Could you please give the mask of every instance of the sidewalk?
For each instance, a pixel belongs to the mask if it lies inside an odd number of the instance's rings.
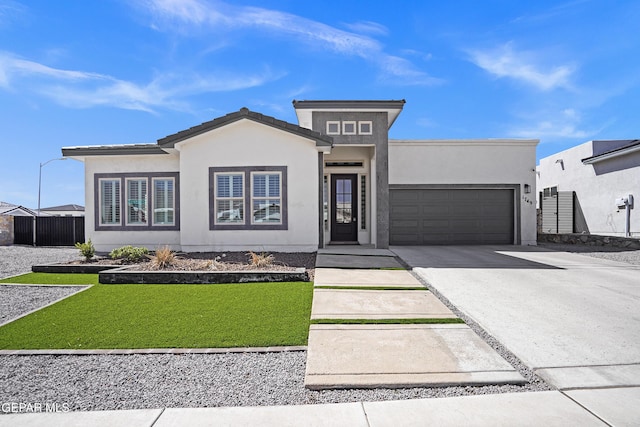
[[[531,393],[519,393],[434,399],[317,405],[261,407],[198,408],[186,409],[177,408],[116,411],[22,414],[0,415],[0,427],[78,427],[82,426],[103,427],[161,427],[250,426],[283,427],[291,426],[372,427],[421,426],[427,425],[445,426],[556,426],[579,425],[583,427],[608,425],[567,395],[557,391]],[[633,425],[635,420],[624,417],[625,409],[634,402],[618,401],[619,416],[605,419],[612,425]]]

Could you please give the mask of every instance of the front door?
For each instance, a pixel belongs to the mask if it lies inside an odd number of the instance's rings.
[[[339,175],[331,175],[331,189],[332,199],[331,222],[331,242],[357,242],[358,238],[357,219],[357,194],[356,190],[357,174],[341,174]]]

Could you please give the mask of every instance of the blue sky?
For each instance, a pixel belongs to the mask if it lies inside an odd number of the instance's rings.
[[[406,99],[405,109],[391,130],[391,138],[539,138],[538,158],[593,139],[637,139],[640,105],[640,1],[585,0],[565,1],[458,0],[454,1],[413,0],[392,2],[354,1],[247,0],[237,1],[194,0],[30,1],[0,0],[0,200],[36,208],[39,163],[61,156],[60,147],[67,146],[149,142],[244,107],[296,124],[292,99]],[[73,160],[51,162],[42,168],[42,207],[84,202],[83,164]]]

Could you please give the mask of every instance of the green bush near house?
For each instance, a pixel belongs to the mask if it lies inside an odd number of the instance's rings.
[[[74,247],[78,248],[81,254],[85,259],[87,261],[89,261],[95,254],[95,249],[91,241],[91,239],[84,243],[76,242]]]
[[[246,347],[306,345],[310,320],[313,284],[308,282],[207,285],[97,285],[0,328],[0,349],[92,349]],[[66,283],[70,281],[65,278],[59,278]]]
[[[114,249],[108,255],[113,259],[122,259],[128,262],[137,262],[143,260],[149,252],[148,248],[142,247],[134,247],[129,245]]]

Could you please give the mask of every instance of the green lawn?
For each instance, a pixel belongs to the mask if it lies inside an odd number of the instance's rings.
[[[46,273],[28,273],[22,275],[10,278],[1,279],[0,283],[36,284],[74,284],[72,285],[81,284],[98,284],[98,274],[80,274]]]
[[[238,347],[253,346],[306,345],[308,334],[313,287],[311,282],[206,285],[98,285],[0,328],[0,349],[51,349],[170,348]],[[70,276],[50,274],[47,284],[56,281],[50,276]],[[66,277],[59,278],[64,283],[70,283]],[[32,277],[24,283],[33,283]]]

